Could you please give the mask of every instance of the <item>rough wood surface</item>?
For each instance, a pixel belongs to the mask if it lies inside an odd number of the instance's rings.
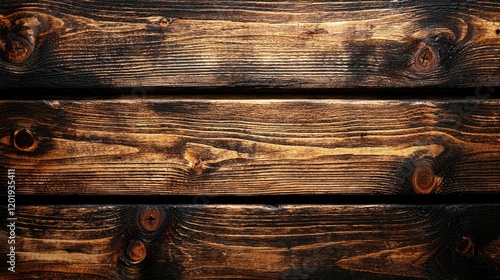
[[[500,205],[397,206],[377,205],[355,206],[320,206],[308,205],[296,206],[220,205],[195,206],[191,205],[161,206],[25,206],[17,208],[16,273],[7,272],[3,261],[0,277],[4,279],[246,279],[488,279],[500,277]],[[1,226],[0,233],[5,236],[6,227]],[[6,245],[3,241],[1,248],[4,253]]]
[[[204,195],[322,194],[347,194],[476,193],[498,193],[500,186],[500,101],[475,99],[435,101],[283,100],[172,100],[9,101],[0,101],[0,169],[15,168],[20,194],[48,195],[101,194],[149,195],[153,194]]]
[[[128,87],[145,86],[172,87],[251,86],[297,88],[407,87],[422,86],[467,86],[500,85],[500,6],[497,1],[480,0],[406,1],[242,1],[238,0],[218,1],[145,1],[122,1],[118,6],[116,1],[4,0],[0,8],[0,50],[3,54],[0,63],[0,88],[19,87]]]

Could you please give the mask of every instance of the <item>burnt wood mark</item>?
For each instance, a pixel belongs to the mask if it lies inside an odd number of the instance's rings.
[[[344,206],[292,205],[274,206],[252,205],[216,205],[194,206],[184,205],[128,206],[75,206],[21,206],[17,212],[17,272],[13,274],[4,269],[0,270],[0,277],[7,280],[39,278],[50,279],[222,279],[228,278],[259,279],[492,279],[500,276],[499,205],[434,205],[420,206],[376,205]],[[164,216],[163,223],[154,236],[148,235],[135,220],[148,212]],[[1,236],[6,235],[6,226],[0,229]],[[7,242],[2,242],[0,249],[4,250]]]
[[[33,87],[66,88],[108,87],[113,88],[136,87],[219,87],[344,88],[360,87],[369,88],[432,86],[444,87],[472,87],[488,85],[500,85],[500,24],[499,20],[500,6],[494,1],[479,0],[473,1],[350,1],[214,1],[125,1],[119,5],[112,1],[69,2],[58,0],[36,1],[5,0],[0,8],[0,32],[3,42],[0,46],[7,53],[0,62],[0,88]],[[33,50],[35,36],[29,31],[39,23],[50,23],[42,26],[62,27],[43,45]],[[17,21],[18,15],[29,15],[29,20]]]
[[[44,195],[106,194],[111,195],[272,195],[330,194],[387,195],[473,193],[497,193],[500,186],[500,136],[499,101],[495,99],[474,98],[461,100],[380,101],[372,100],[191,100],[27,101],[5,101],[0,103],[0,167],[18,170],[19,194]],[[144,229],[157,226],[163,218],[152,211],[142,219]],[[149,214],[156,219],[148,225]]]

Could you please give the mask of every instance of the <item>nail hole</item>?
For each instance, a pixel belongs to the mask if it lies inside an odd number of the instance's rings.
[[[127,257],[131,264],[137,264],[143,261],[146,257],[147,252],[146,247],[141,241],[136,240],[132,240],[128,245],[126,251],[126,253]]]
[[[456,252],[457,252],[462,255],[474,254],[474,244],[470,238],[468,237],[462,237],[462,240],[457,244],[456,248]]]
[[[35,146],[36,142],[35,137],[32,132],[26,129],[22,129],[15,132],[14,131],[13,143],[14,147],[20,150],[24,151],[28,151],[32,150]]]
[[[500,35],[500,29],[497,29],[496,32],[497,35]]]

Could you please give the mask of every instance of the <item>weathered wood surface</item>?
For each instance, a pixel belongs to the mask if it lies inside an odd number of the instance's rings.
[[[0,274],[3,279],[253,279],[487,279],[500,277],[500,205],[438,205],[416,206],[408,205],[324,206],[304,205],[300,206],[214,205],[197,206],[189,205],[163,206],[91,206],[23,206],[18,208],[16,227],[16,273],[7,272],[3,261]],[[7,228],[2,225],[0,232],[4,237]],[[5,242],[0,247],[5,253]]]
[[[250,86],[298,88],[406,87],[423,86],[467,86],[500,85],[500,6],[497,1],[480,0],[472,1],[443,0],[407,1],[242,1],[238,0],[220,1],[123,1],[118,5],[115,1],[3,0],[0,9],[0,53],[0,88],[19,87],[129,87],[144,86],[173,87]]]
[[[0,101],[0,169],[15,168],[20,194],[44,195],[105,194],[148,195],[152,194],[189,195],[350,194],[400,194],[425,193],[445,194],[454,193],[499,193],[500,182],[500,100],[473,99],[435,101],[301,100],[172,100],[9,101]]]

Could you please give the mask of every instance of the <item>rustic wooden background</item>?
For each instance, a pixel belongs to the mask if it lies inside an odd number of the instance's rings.
[[[159,100],[9,101],[0,102],[0,141],[0,164],[18,170],[18,183],[23,186],[18,193],[32,195],[119,194],[140,195],[258,195],[281,194],[327,194],[400,195],[427,192],[439,194],[462,193],[497,193],[500,186],[500,103],[498,99],[430,100],[305,100],[192,100],[165,98]],[[421,170],[424,178],[431,177],[424,185],[412,182],[415,172]],[[23,135],[35,139],[23,144]]]
[[[15,168],[18,188],[17,230],[18,270],[16,274],[0,271],[0,277],[7,279],[164,279],[213,279],[232,278],[255,279],[471,279],[497,278],[500,274],[500,253],[498,190],[500,186],[500,120],[498,99],[429,100],[253,99],[242,100],[157,98],[153,99],[89,100],[47,100],[1,101],[0,109],[0,164],[5,175],[7,168]],[[8,232],[3,226],[0,236],[6,240]],[[7,252],[5,241],[0,249]]]
[[[146,207],[86,205],[88,206],[27,206],[20,208],[18,217],[23,251],[19,252],[19,270],[16,274],[1,272],[3,279],[224,279],[452,279],[489,279],[498,278],[500,242],[498,238],[500,208],[496,205],[464,205],[406,206],[388,205],[338,206],[298,205],[267,206],[247,205],[155,205]]]
[[[4,203],[0,205],[0,279],[454,279],[500,279],[500,124],[500,2],[483,0],[311,1],[169,1],[38,1],[2,0],[0,8],[0,186],[7,184],[7,169],[16,169],[16,274],[7,271],[6,252],[10,251],[6,189],[1,187]]]
[[[486,0],[465,1],[447,0],[391,1],[387,0],[355,1],[242,1],[238,0],[218,1],[213,0],[185,1],[123,1],[118,5],[116,1],[4,0],[0,6],[0,49],[5,59],[0,62],[1,87],[134,87],[138,86],[185,87],[258,86],[288,88],[416,87],[425,86],[444,87],[496,85],[500,84],[500,23],[498,2]]]

